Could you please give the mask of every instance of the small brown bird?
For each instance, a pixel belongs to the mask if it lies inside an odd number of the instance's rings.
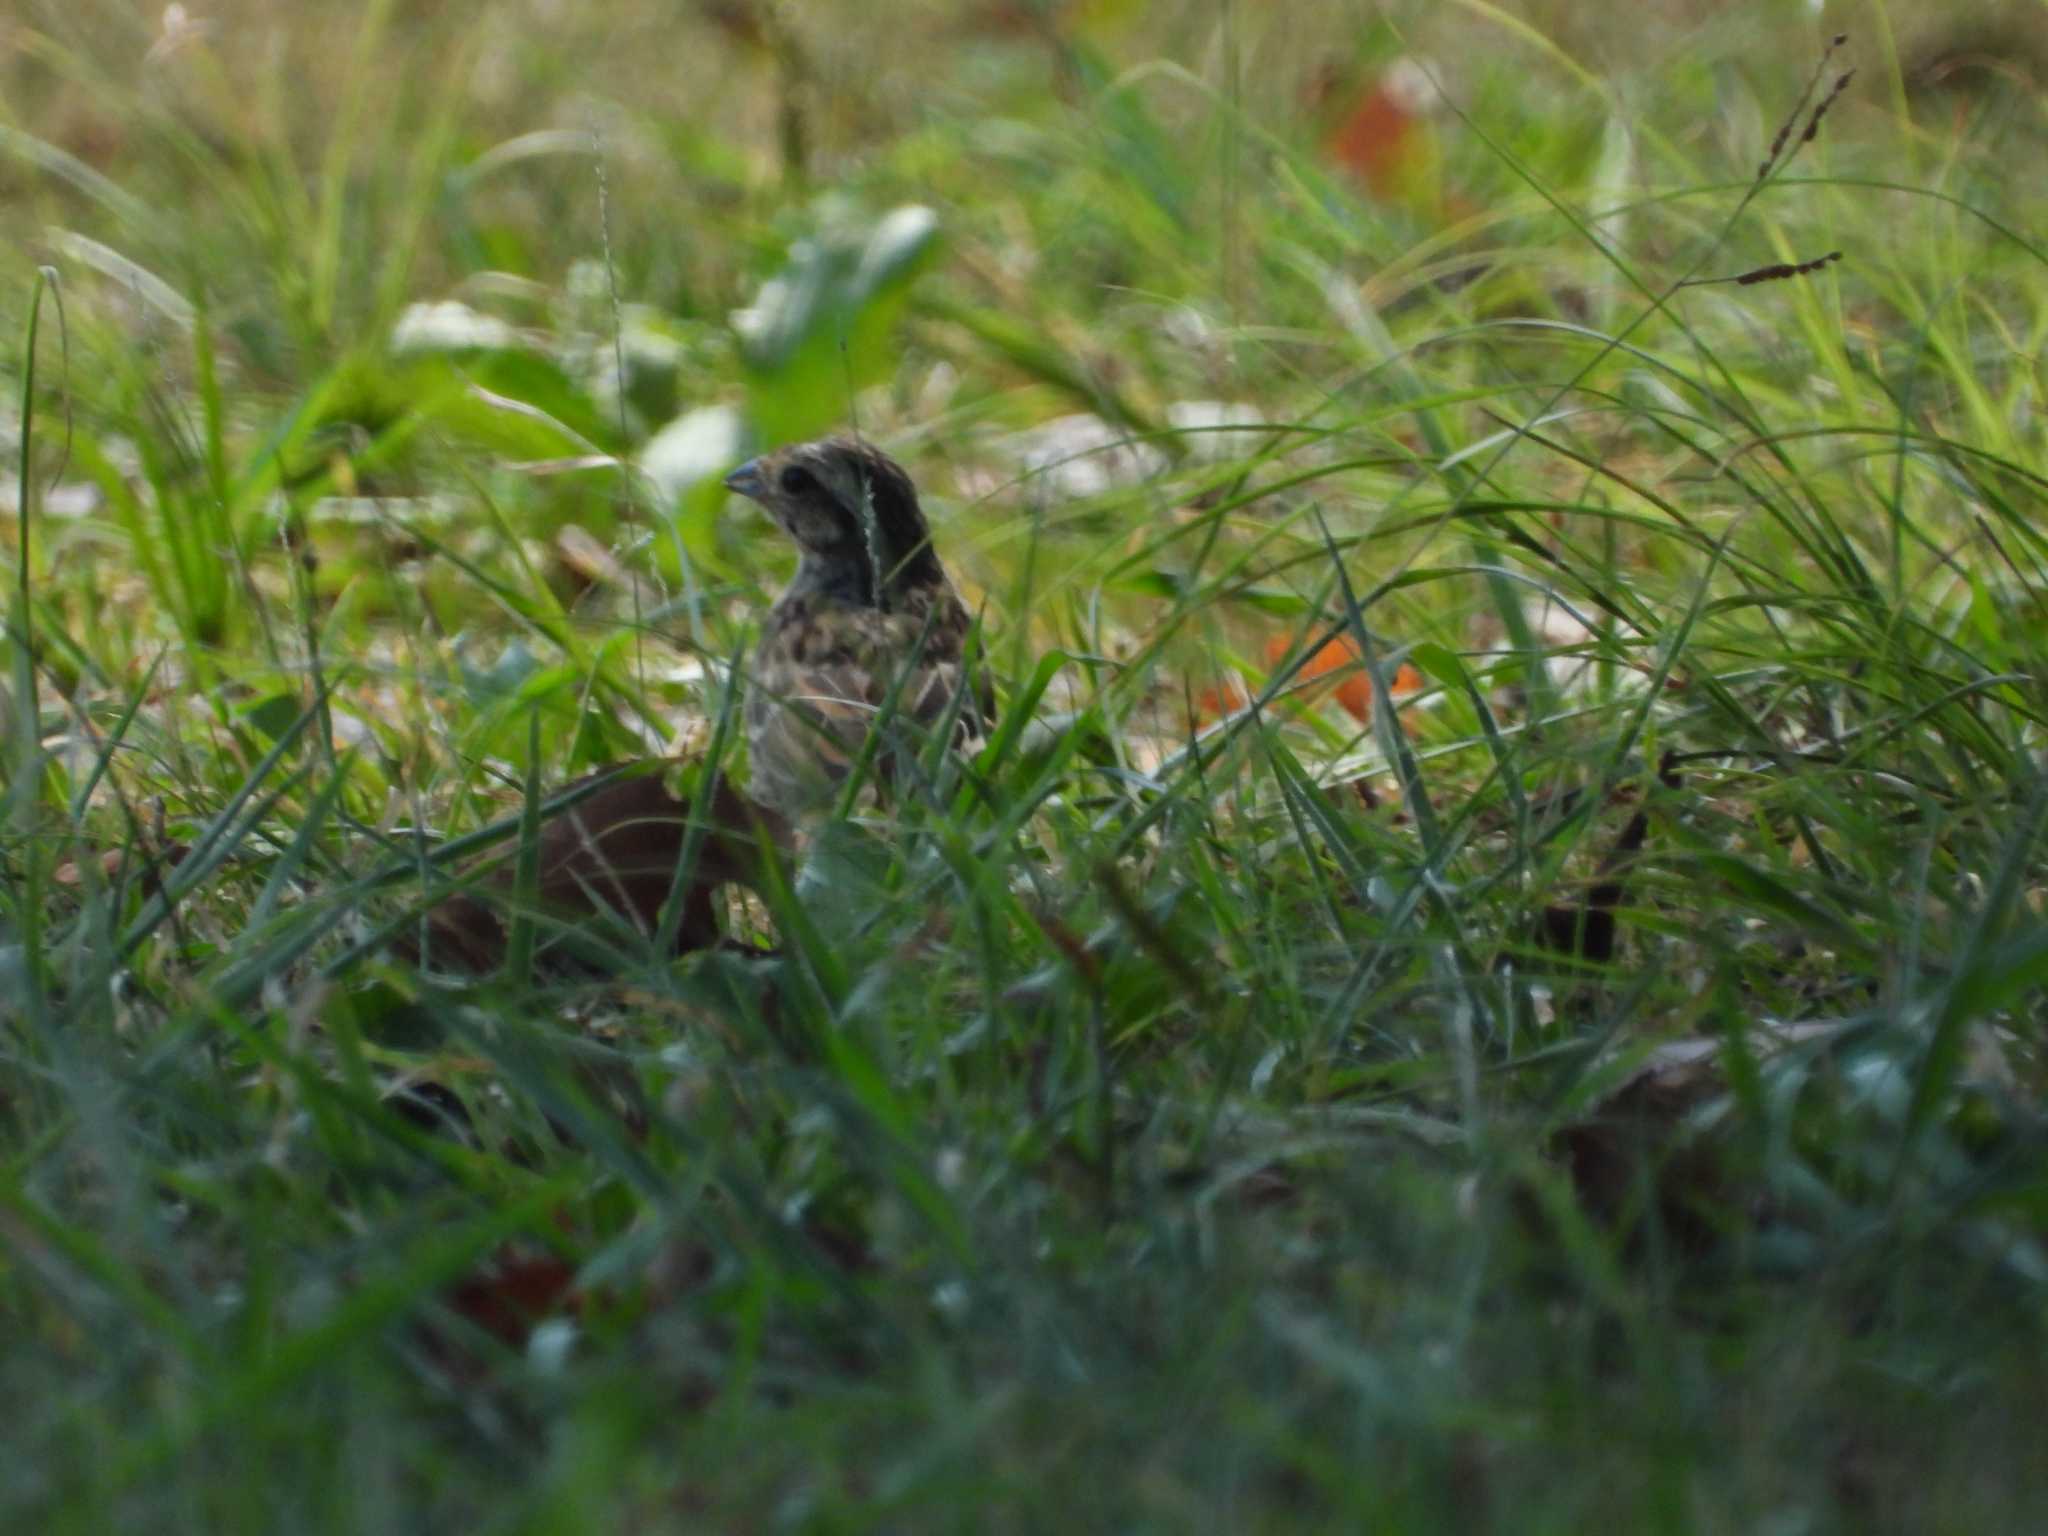
[[[782,448],[744,464],[725,479],[726,487],[757,502],[800,549],[797,572],[766,618],[745,708],[754,799],[790,817],[823,811],[854,765],[885,706],[911,751],[952,717],[956,744],[980,733],[993,710],[985,677],[969,677],[965,648],[972,624],[930,542],[914,486],[901,466],[867,443],[838,437]],[[876,762],[886,778],[886,755]]]

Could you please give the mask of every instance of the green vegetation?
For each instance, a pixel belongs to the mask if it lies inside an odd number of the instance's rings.
[[[2048,1499],[2038,1412],[2048,1356],[2048,844],[2048,458],[2038,404],[2048,317],[2039,5],[1603,6],[1152,4],[193,4],[24,0],[0,27],[0,304],[9,417],[0,889],[0,1527],[31,1532],[962,1530],[1981,1532],[2032,1529]],[[523,965],[560,917],[514,903],[509,963],[482,978],[421,973],[399,944],[487,847],[524,890],[548,793],[635,754],[694,751],[743,784],[735,666],[791,554],[717,479],[752,447],[854,425],[911,468],[998,676],[1007,722],[980,756],[834,826],[726,914],[736,946],[669,959],[630,926],[592,922],[612,974],[570,982]]]

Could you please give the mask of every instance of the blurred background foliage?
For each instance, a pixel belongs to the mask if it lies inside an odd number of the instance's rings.
[[[446,458],[462,457],[520,534],[576,524],[609,546],[634,522],[666,582],[737,569],[712,472],[754,447],[847,423],[966,462],[995,437],[1077,410],[1182,454],[1171,407],[1229,396],[1290,420],[1443,318],[1531,314],[1599,324],[1636,298],[1591,241],[1565,241],[1538,182],[1589,210],[1614,205],[1603,232],[1655,277],[1700,230],[1696,200],[1657,197],[1676,178],[1740,178],[1759,158],[1796,71],[1836,26],[1855,28],[1863,69],[1823,151],[1862,174],[1970,197],[2040,132],[2030,86],[2043,49],[2037,6],[1642,6],[1620,26],[1604,6],[888,3],[863,11],[738,0],[662,5],[139,5],[26,2],[0,35],[0,185],[13,229],[3,313],[18,321],[30,262],[57,267],[76,332],[65,389],[156,424],[161,437],[82,437],[80,496],[120,523],[188,643],[240,642],[253,615],[228,582],[275,532],[280,489],[299,520],[447,485]],[[1732,257],[1754,265],[1829,223],[1822,194],[1776,198]],[[1018,496],[966,540],[999,542]],[[165,389],[224,406],[195,422]]]

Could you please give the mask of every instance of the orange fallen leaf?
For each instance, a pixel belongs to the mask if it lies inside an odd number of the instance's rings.
[[[1336,687],[1335,696],[1342,707],[1362,724],[1370,721],[1372,705],[1372,685],[1354,641],[1347,634],[1332,637],[1302,664],[1297,675],[1301,680],[1311,680],[1342,671],[1351,671]],[[1390,684],[1396,698],[1420,691],[1424,684],[1420,673],[1406,662],[1399,665]],[[1278,666],[1294,647],[1291,638],[1277,635],[1266,644],[1266,659],[1269,666]]]
[[[1402,97],[1383,82],[1374,85],[1349,108],[1325,141],[1325,152],[1337,163],[1361,179],[1376,197],[1389,202],[1400,200],[1416,153],[1416,140],[1421,118]]]
[[[1204,724],[1214,721],[1245,707],[1248,700],[1242,688],[1234,681],[1226,679],[1203,689],[1196,695],[1194,712],[1197,724]]]
[[[1337,672],[1350,671],[1334,689],[1337,702],[1361,724],[1371,720],[1372,686],[1355,645],[1348,635],[1329,638],[1295,673],[1296,682],[1310,682]],[[1194,715],[1197,725],[1211,723],[1245,707],[1250,700],[1234,677],[1226,676],[1195,694]],[[1400,663],[1392,681],[1392,690],[1397,699],[1420,691],[1425,684],[1422,675],[1410,664]],[[1279,668],[1294,648],[1295,640],[1288,636],[1273,636],[1263,650],[1268,668]]]
[[[1430,119],[1442,102],[1431,68],[1418,59],[1404,56],[1393,60],[1338,112],[1323,141],[1323,150],[1331,160],[1364,183],[1376,200],[1422,213],[1440,212],[1440,157]]]

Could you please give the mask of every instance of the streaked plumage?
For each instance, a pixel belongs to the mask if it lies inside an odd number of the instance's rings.
[[[843,437],[781,448],[744,465],[725,480],[729,488],[759,503],[800,549],[798,570],[765,619],[745,707],[754,798],[787,815],[803,815],[823,809],[844,782],[891,695],[902,745],[915,752],[952,716],[956,739],[979,733],[990,710],[985,679],[967,680],[964,650],[971,622],[934,551],[913,484],[898,464],[872,446]]]

